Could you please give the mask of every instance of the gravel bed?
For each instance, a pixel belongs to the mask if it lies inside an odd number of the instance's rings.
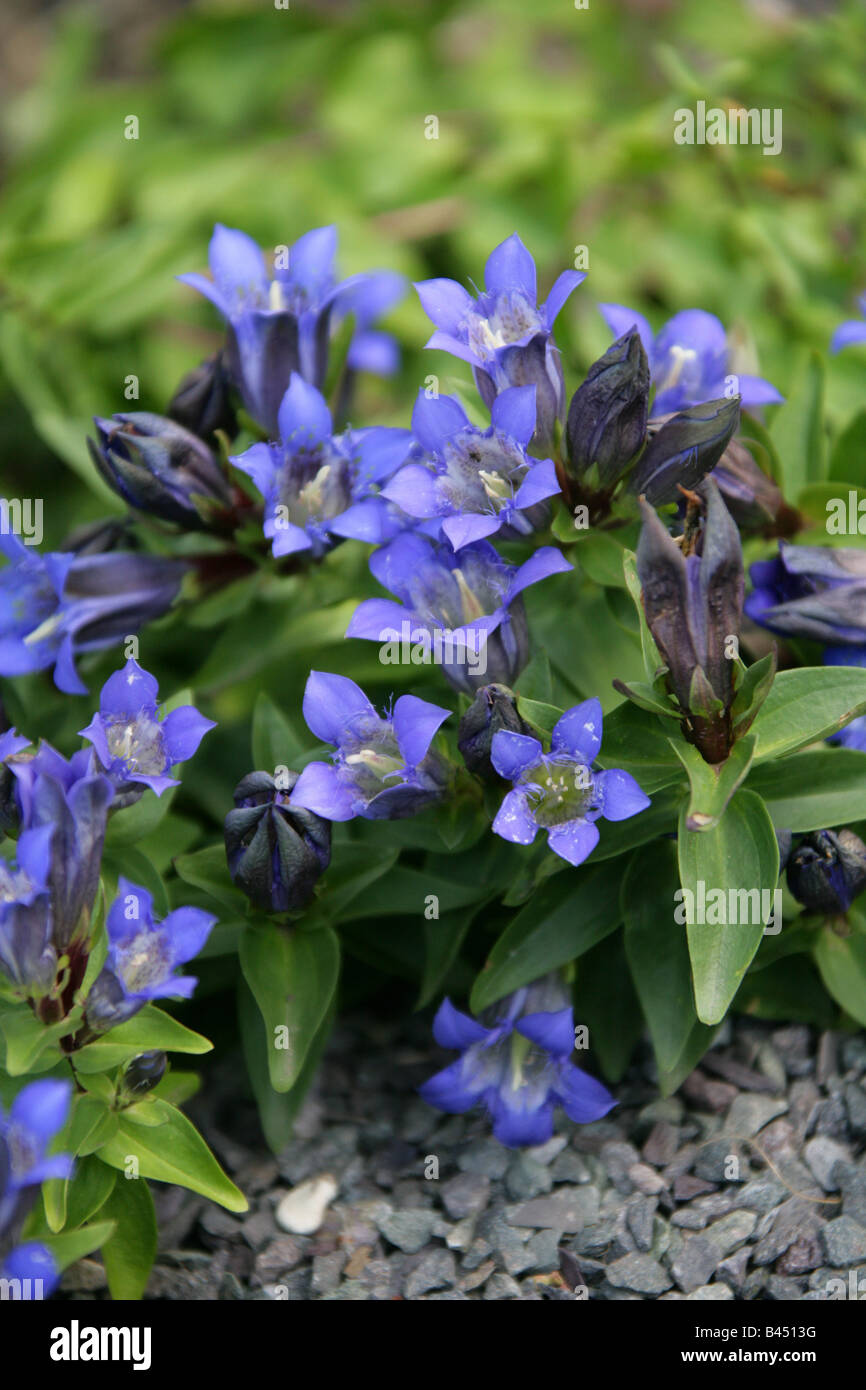
[[[159,1299],[492,1300],[506,1299],[817,1300],[850,1296],[851,1275],[866,1282],[866,1038],[738,1018],[724,1026],[713,1049],[672,1098],[657,1098],[650,1053],[642,1054],[615,1091],[620,1103],[603,1121],[577,1128],[560,1115],[556,1134],[544,1147],[511,1152],[492,1139],[481,1115],[444,1116],[416,1096],[416,1086],[448,1059],[429,1043],[428,1029],[418,1018],[395,1026],[360,1018],[338,1027],[286,1152],[274,1159],[261,1139],[253,1107],[237,1094],[238,1059],[220,1063],[191,1109],[219,1157],[250,1200],[250,1212],[239,1218],[180,1189],[155,1185],[162,1243],[146,1297]],[[84,1260],[66,1272],[60,1297],[104,1297],[104,1277],[98,1260]]]

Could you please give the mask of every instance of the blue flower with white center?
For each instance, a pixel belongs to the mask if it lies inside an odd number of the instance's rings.
[[[11,563],[0,575],[0,676],[17,676],[54,666],[54,682],[64,693],[88,693],[74,666],[79,653],[104,648],[166,612],[179,592],[186,565],[158,556],[115,551],[95,554],[56,553],[41,555],[12,534],[0,534],[0,550]]]
[[[552,443],[555,419],[562,417],[564,406],[564,382],[558,350],[553,340],[553,323],[572,292],[586,278],[584,273],[568,269],[557,278],[544,305],[538,306],[536,266],[530,253],[515,232],[490,254],[485,267],[485,291],[473,297],[457,282],[440,277],[415,284],[423,308],[437,329],[425,346],[446,351],[470,363],[481,395],[489,409],[496,395],[506,388],[535,384],[537,391],[537,440],[546,448]]]
[[[158,795],[179,782],[168,775],[172,767],[185,761],[195,753],[204,735],[215,726],[215,722],[207,719],[193,706],[182,706],[162,718],[157,704],[158,682],[131,657],[123,669],[113,674],[101,689],[99,710],[88,727],[79,731],[94,747],[101,766],[118,789],[134,782],[149,786]]]
[[[294,372],[319,389],[325,382],[331,331],[348,313],[355,313],[358,327],[351,348],[351,366],[364,370],[393,369],[394,356],[389,343],[373,333],[372,324],[405,293],[405,281],[389,272],[360,274],[338,283],[334,269],[338,233],[332,225],[307,232],[289,248],[287,257],[276,256],[270,272],[260,247],[246,233],[217,224],[210,243],[209,260],[212,280],[195,273],[177,277],[209,298],[228,323],[228,365],[248,411],[269,434],[276,434],[279,405]]]
[[[195,957],[202,949],[217,918],[197,908],[184,907],[173,910],[162,920],[155,919],[152,895],[143,887],[121,877],[118,882],[118,895],[109,909],[106,920],[109,948],[104,966],[88,994],[85,1007],[86,1021],[92,1029],[103,1031],[129,1019],[148,1002],[161,998],[190,998],[197,983],[196,977],[174,974],[175,970]]]
[[[451,766],[431,746],[435,733],[451,712],[409,694],[398,697],[391,712],[382,717],[355,682],[341,675],[312,671],[307,683],[303,703],[304,720],[319,739],[335,746],[332,763],[311,762],[303,769],[290,793],[290,806],[303,807],[331,821],[346,821],[358,816],[367,819],[396,819],[414,815],[440,799],[451,778]]]
[[[57,974],[58,957],[52,942],[52,924],[49,890],[51,867],[51,848],[54,831],[52,824],[22,831],[16,843],[16,859],[0,859],[0,969],[24,998],[39,998],[50,990]]]
[[[636,328],[647,355],[655,394],[650,413],[652,420],[693,406],[739,393],[744,409],[782,402],[785,398],[764,378],[736,372],[732,365],[730,348],[724,326],[716,316],[697,309],[682,311],[671,318],[655,336],[644,315],[621,305],[607,303],[598,306],[615,339]],[[729,390],[729,380],[736,377],[735,392]]]
[[[491,760],[496,771],[514,785],[506,795],[492,826],[495,833],[512,842],[527,845],[533,842],[539,829],[547,830],[549,848],[574,866],[583,862],[596,846],[601,836],[595,823],[600,816],[612,821],[624,821],[650,806],[650,800],[632,776],[620,768],[599,772],[590,769],[602,742],[602,709],[598,699],[590,699],[564,712],[553,730],[550,753],[545,755],[541,743],[534,737],[509,731],[498,731],[491,744]]]
[[[849,346],[866,342],[866,294],[859,296],[858,303],[861,314],[860,318],[845,321],[837,327],[831,340],[830,351],[834,354]]]
[[[70,1156],[63,1154],[48,1155],[48,1148],[67,1121],[72,1091],[70,1082],[51,1079],[41,1079],[28,1084],[17,1094],[6,1114],[0,1107],[0,1233],[7,1229],[20,1209],[25,1190],[52,1178],[66,1178],[71,1175],[73,1164]]]
[[[529,640],[522,591],[551,575],[573,569],[556,547],[540,547],[520,568],[506,563],[488,542],[482,541],[463,546],[458,552],[419,533],[405,532],[370,556],[370,569],[378,581],[402,601],[371,599],[362,601],[350,621],[346,635],[384,643],[398,642],[403,634],[439,664],[453,687],[471,694],[485,684],[496,683],[512,686],[529,658]]]
[[[318,559],[344,537],[376,543],[389,539],[395,530],[388,506],[376,493],[376,486],[393,473],[412,445],[410,431],[380,427],[334,435],[330,411],[321,393],[295,373],[279,407],[279,445],[260,443],[230,461],[250,477],[265,500],[264,534],[271,540],[275,558],[307,550]]]
[[[25,1301],[49,1298],[60,1282],[60,1271],[53,1254],[46,1246],[38,1242],[28,1242],[14,1248],[0,1267],[0,1275],[3,1279],[16,1281],[18,1289],[17,1297]]]
[[[514,992],[491,1010],[487,1026],[454,1008],[446,998],[434,1018],[434,1037],[441,1047],[460,1051],[461,1057],[422,1085],[418,1091],[429,1104],[448,1113],[464,1113],[477,1105],[484,1107],[492,1120],[494,1137],[508,1147],[543,1145],[552,1135],[554,1108],[559,1104],[575,1123],[589,1123],[606,1115],[616,1103],[605,1086],[570,1062],[575,1040],[573,1013],[562,980],[554,973]]]
[[[407,515],[421,519],[442,518],[442,530],[457,551],[469,543],[500,533],[506,539],[527,535],[549,524],[549,508],[542,504],[560,491],[553,460],[538,461],[527,454],[526,448],[535,430],[535,386],[507,388],[492,402],[492,425],[485,431],[472,425],[457,398],[444,396],[428,399],[423,388],[419,393],[412,419],[413,435],[427,454],[423,462],[406,462],[382,491],[384,497],[400,506]]]

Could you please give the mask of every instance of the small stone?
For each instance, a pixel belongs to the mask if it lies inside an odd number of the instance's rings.
[[[841,1056],[843,1065],[846,1070],[853,1070],[861,1073],[866,1072],[866,1037],[859,1034],[844,1039],[841,1045]]]
[[[823,1253],[821,1244],[816,1236],[805,1236],[793,1242],[776,1263],[775,1268],[776,1273],[784,1275],[802,1275],[822,1265]]]
[[[786,1201],[774,1211],[768,1212],[764,1220],[767,1224],[766,1230],[762,1222],[759,1238],[753,1249],[752,1260],[756,1266],[770,1265],[796,1241],[815,1234],[823,1224],[823,1218],[814,1203],[800,1197],[793,1197]]]
[[[577,1232],[597,1219],[599,1207],[599,1196],[594,1187],[562,1187],[550,1196],[537,1197],[522,1204],[508,1214],[508,1219],[513,1225],[555,1229],[563,1233]]]
[[[705,1180],[686,1173],[678,1176],[674,1181],[673,1194],[677,1201],[690,1201],[694,1196],[714,1191],[713,1184]]]
[[[242,1222],[243,1237],[253,1250],[259,1250],[275,1235],[276,1231],[273,1212],[264,1206],[247,1217]]]
[[[413,1299],[434,1289],[453,1286],[456,1282],[457,1276],[454,1254],[446,1249],[434,1249],[425,1255],[408,1277],[405,1284],[405,1296],[409,1299]]]
[[[848,1117],[847,1108],[842,1095],[835,1095],[829,1097],[818,1106],[815,1127],[816,1133],[835,1139],[844,1140],[848,1138]]]
[[[713,1183],[736,1181],[731,1175],[731,1168],[739,1170],[741,1155],[737,1146],[730,1141],[722,1139],[701,1146],[693,1167],[694,1174],[698,1177]],[[732,1158],[737,1162],[733,1165],[729,1162]]]
[[[526,1150],[527,1155],[535,1161],[547,1166],[567,1147],[568,1141],[566,1135],[554,1135],[543,1144],[532,1147]]]
[[[788,1189],[776,1178],[769,1175],[755,1178],[746,1183],[735,1195],[735,1206],[764,1214],[779,1205],[788,1194]]]
[[[838,1167],[835,1171],[842,1195],[842,1213],[866,1227],[866,1167],[858,1167],[853,1164],[845,1164]]]
[[[747,1138],[755,1135],[773,1120],[788,1110],[787,1100],[754,1093],[739,1093],[732,1103],[727,1118],[725,1128],[727,1133],[736,1138]]]
[[[504,1176],[509,1164],[510,1158],[509,1150],[492,1139],[484,1139],[472,1143],[458,1155],[457,1164],[461,1171],[475,1173],[497,1181]]]
[[[367,1266],[372,1252],[372,1247],[368,1246],[361,1246],[356,1249],[347,1262],[344,1271],[346,1277],[352,1279],[359,1277]]]
[[[724,1283],[715,1282],[715,1283],[703,1285],[687,1294],[687,1301],[731,1301],[734,1296],[730,1287]]]
[[[343,1251],[336,1251],[332,1253],[314,1256],[313,1263],[311,1287],[313,1292],[321,1294],[329,1293],[338,1286],[343,1268],[346,1262],[346,1257]]]
[[[462,1260],[462,1268],[469,1270],[475,1270],[491,1254],[491,1246],[487,1240],[477,1236],[472,1242]]]
[[[457,1222],[451,1229],[445,1238],[448,1248],[461,1251],[469,1249],[473,1241],[476,1223],[474,1217],[467,1217]]]
[[[849,1081],[844,1088],[844,1097],[847,1110],[851,1133],[858,1138],[866,1138],[866,1092],[860,1084]]]
[[[758,1221],[755,1214],[745,1210],[732,1212],[715,1221],[705,1229],[705,1236],[717,1249],[722,1257],[728,1255],[750,1237]]]
[[[689,1100],[700,1108],[705,1108],[714,1113],[721,1113],[734,1101],[738,1094],[737,1088],[725,1082],[710,1079],[701,1070],[695,1070],[683,1081],[682,1090]]]
[[[826,1223],[822,1232],[827,1261],[835,1268],[850,1267],[866,1259],[866,1228],[848,1216],[843,1215]]]
[[[506,1191],[511,1199],[517,1201],[533,1198],[550,1191],[553,1185],[553,1177],[548,1167],[524,1153],[519,1153],[510,1165],[505,1178]]]
[[[558,1248],[559,1240],[558,1231],[542,1229],[530,1237],[526,1244],[527,1255],[532,1259],[531,1269],[545,1274],[559,1268],[559,1255]]]
[[[787,1084],[787,1074],[783,1061],[774,1046],[768,1042],[764,1042],[759,1046],[756,1056],[757,1069],[773,1083],[779,1092],[784,1092]]]
[[[656,1167],[663,1167],[672,1161],[678,1149],[680,1136],[678,1127],[663,1121],[658,1121],[653,1127],[643,1147],[642,1152],[645,1162]]]
[[[782,1058],[788,1075],[796,1077],[804,1076],[813,1070],[814,1064],[811,1054],[811,1038],[809,1028],[804,1025],[792,1025],[773,1032],[772,1037],[773,1043]]]
[[[324,1219],[326,1210],[338,1191],[338,1186],[331,1174],[323,1174],[302,1182],[284,1195],[277,1206],[275,1215],[277,1223],[283,1230],[300,1235],[312,1234],[318,1230]]]
[[[555,1183],[585,1184],[591,1181],[592,1173],[584,1156],[571,1149],[566,1149],[555,1158],[550,1167],[550,1171]]]
[[[660,1294],[671,1287],[672,1280],[660,1263],[647,1254],[635,1252],[623,1256],[606,1267],[606,1278],[616,1288],[623,1288],[646,1294]]]
[[[816,1077],[820,1085],[826,1086],[830,1078],[838,1075],[838,1042],[837,1037],[834,1033],[827,1031],[822,1034],[819,1042],[816,1066]]]
[[[611,1181],[620,1193],[628,1196],[632,1190],[632,1183],[628,1176],[628,1170],[635,1163],[640,1161],[640,1154],[632,1144],[620,1140],[603,1143],[599,1156]]]
[[[825,1192],[839,1191],[839,1184],[833,1175],[837,1164],[850,1162],[850,1155],[847,1149],[833,1139],[822,1134],[812,1139],[805,1145],[804,1154],[805,1160],[814,1176]]]
[[[688,1293],[707,1283],[711,1275],[715,1272],[720,1256],[718,1248],[703,1236],[695,1235],[685,1240],[681,1250],[671,1263],[671,1271],[678,1286],[683,1292]]]
[[[751,1251],[746,1246],[742,1248],[719,1263],[716,1270],[717,1276],[725,1281],[736,1291],[741,1290],[744,1284]]]
[[[463,1292],[468,1292],[483,1285],[496,1268],[494,1260],[486,1260],[474,1270],[469,1272],[460,1278],[458,1286]]]
[[[482,1298],[487,1301],[521,1298],[521,1288],[515,1279],[506,1274],[498,1273],[492,1276],[487,1283]]]
[[[298,1266],[304,1257],[304,1247],[289,1234],[278,1237],[256,1256],[255,1272],[263,1282],[274,1282],[284,1273]]]
[[[635,1201],[631,1202],[627,1209],[626,1216],[628,1227],[638,1249],[645,1252],[650,1250],[653,1242],[654,1228],[654,1219],[657,1202],[649,1197],[643,1197]]]
[[[382,1235],[394,1246],[407,1253],[412,1254],[421,1250],[431,1238],[437,1219],[435,1212],[420,1208],[416,1209],[389,1213],[377,1223]]]
[[[649,1103],[641,1109],[637,1117],[638,1125],[646,1130],[659,1122],[664,1122],[674,1125],[678,1125],[682,1119],[684,1111],[683,1101],[677,1096],[659,1098]]]
[[[490,1194],[490,1179],[484,1175],[467,1172],[463,1172],[446,1182],[441,1189],[441,1197],[449,1216],[457,1220],[475,1215],[484,1210],[488,1203]]]

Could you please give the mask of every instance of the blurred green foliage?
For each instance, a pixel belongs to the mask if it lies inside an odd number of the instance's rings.
[[[293,0],[286,10],[260,0],[207,0],[157,18],[115,71],[123,17],[104,5],[62,5],[36,82],[8,100],[2,120],[4,188],[0,202],[0,428],[4,476],[12,489],[63,500],[46,508],[47,543],[55,544],[72,523],[120,507],[98,484],[83,445],[89,416],[124,408],[123,378],[139,376],[141,409],[162,409],[179,376],[219,341],[216,315],[172,277],[204,264],[213,222],[242,226],[266,245],[289,242],[313,225],[338,224],[345,273],[379,265],[398,268],[412,278],[441,274],[479,281],[489,249],[517,229],[539,262],[543,287],[573,259],[575,245],[588,246],[590,277],[560,321],[558,336],[574,371],[585,368],[608,339],[595,302],[612,299],[645,309],[656,325],[675,310],[696,305],[719,314],[759,354],[762,373],[788,391],[809,348],[825,350],[833,328],[866,284],[861,195],[866,171],[866,8],[853,0],[808,15],[804,7],[683,0],[621,0],[577,9],[566,0],[414,0],[410,3]],[[678,146],[673,141],[674,111],[699,99],[783,110],[784,151],[772,158],[756,147]],[[403,382],[366,382],[357,410],[359,422],[402,422],[416,385],[429,371],[454,372],[446,358],[419,351],[430,328],[412,295],[391,319],[406,349]],[[834,360],[828,383],[828,414],[837,426],[851,418],[861,399],[862,349]],[[438,116],[438,139],[425,138],[425,117]],[[129,115],[139,118],[138,140],[123,136]]]

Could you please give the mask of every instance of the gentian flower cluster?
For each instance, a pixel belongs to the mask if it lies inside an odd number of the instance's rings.
[[[552,1136],[554,1110],[558,1104],[575,1123],[589,1123],[606,1115],[617,1103],[604,1086],[570,1061],[576,1041],[572,1009],[562,982],[555,973],[514,992],[492,1010],[485,1024],[457,1010],[446,997],[434,1020],[434,1037],[441,1047],[460,1051],[461,1057],[422,1085],[419,1092],[428,1103],[448,1113],[463,1113],[477,1106],[484,1107],[492,1122],[494,1136],[508,1148],[543,1144]]]
[[[0,1107],[0,1278],[18,1281],[17,1296],[23,1299],[49,1297],[59,1283],[59,1268],[50,1250],[40,1242],[16,1243],[18,1232],[42,1182],[52,1178],[68,1178],[74,1170],[71,1157],[64,1154],[48,1155],[49,1146],[66,1124],[73,1086],[67,1081],[44,1079],[32,1082],[19,1091],[6,1114]]]

